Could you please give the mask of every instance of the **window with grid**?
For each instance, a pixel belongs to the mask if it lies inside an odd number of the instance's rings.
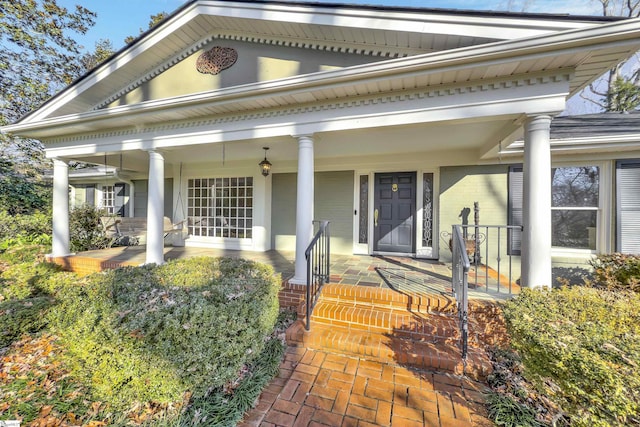
[[[102,202],[101,207],[107,214],[111,215],[115,214],[115,191],[114,186],[102,186]]]
[[[253,190],[253,177],[227,177],[223,178],[210,178],[188,179],[187,211],[189,234],[195,236],[234,238],[252,238]]]

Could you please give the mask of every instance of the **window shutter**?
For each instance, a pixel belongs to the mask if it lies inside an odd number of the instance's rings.
[[[640,254],[640,159],[630,160],[618,161],[616,169],[617,201],[616,200],[617,212],[617,251],[629,254]]]
[[[523,169],[522,165],[514,165],[509,167],[508,184],[508,225],[523,226]],[[519,230],[509,230],[508,235],[508,255],[521,255],[521,248],[522,232]]]
[[[128,216],[128,210],[125,204],[126,190],[127,185],[123,183],[116,183],[114,186],[115,199],[114,202],[114,211],[117,216],[123,217]]]
[[[95,185],[87,185],[85,189],[85,203],[90,206],[95,206]]]

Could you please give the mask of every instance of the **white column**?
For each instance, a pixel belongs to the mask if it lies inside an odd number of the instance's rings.
[[[523,226],[521,268],[522,275],[521,284],[526,287],[537,288],[552,285],[551,250],[552,225],[551,216],[551,163],[550,140],[550,125],[552,117],[544,115],[529,118],[525,124],[523,178],[524,182],[523,195]]]
[[[146,264],[154,263],[159,265],[164,263],[163,252],[164,245],[163,230],[164,206],[164,158],[160,152],[149,150],[148,196],[147,219]]]
[[[68,163],[58,159],[53,159],[53,205],[52,209],[53,219],[53,231],[52,256],[57,257],[69,255],[70,251],[69,205],[69,192],[68,169]]]
[[[298,284],[306,284],[307,274],[306,261],[304,253],[313,236],[314,194],[314,155],[313,140],[311,136],[298,136],[298,159],[297,182],[296,230],[296,240],[295,273],[289,283]]]

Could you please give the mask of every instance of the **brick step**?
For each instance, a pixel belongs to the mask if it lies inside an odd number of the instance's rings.
[[[287,331],[287,343],[291,345],[339,353],[387,363],[392,363],[422,369],[442,371],[460,375],[464,374],[482,381],[491,371],[491,364],[487,356],[481,349],[470,348],[465,367],[462,361],[460,349],[457,342],[440,341],[435,343],[424,340],[414,340],[392,333],[381,333],[322,324],[312,322],[311,331],[307,332],[302,321],[297,321]]]
[[[335,301],[346,304],[350,303],[355,304],[368,305],[381,308],[395,308],[407,310],[414,313],[429,313],[433,312],[452,313],[456,313],[456,304],[454,299],[450,296],[438,294],[427,294],[401,293],[388,288],[372,287],[338,284],[326,284],[322,289],[322,299],[329,301]]]
[[[327,300],[324,294],[315,307],[311,319],[314,324],[341,327],[351,330],[356,330],[386,334],[391,334],[408,339],[434,342],[457,341],[459,336],[457,316],[439,314],[413,313],[405,309],[393,308],[381,308],[377,306],[364,305]]]

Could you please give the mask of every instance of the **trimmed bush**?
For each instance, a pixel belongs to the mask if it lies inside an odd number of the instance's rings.
[[[596,287],[611,290],[616,290],[640,292],[640,256],[636,255],[630,255],[618,253],[601,255],[589,262],[594,269],[593,276],[593,282],[590,284]]]
[[[54,329],[68,350],[69,360],[75,374],[90,385],[96,397],[118,408],[126,408],[137,402],[182,402],[188,390],[195,397],[207,395],[209,391],[233,383],[244,366],[250,364],[263,349],[268,335],[272,332],[278,313],[278,291],[281,283],[271,267],[245,260],[232,259],[195,258],[170,262],[164,265],[120,269],[88,277],[86,285],[63,287],[55,294],[60,303],[51,310],[49,318]]]
[[[628,293],[621,294],[599,289],[583,287],[566,287],[549,291],[535,291],[526,289],[515,299],[505,304],[504,312],[513,346],[518,350],[524,364],[527,378],[533,381],[540,392],[547,395],[564,410],[571,419],[572,426],[603,426],[637,424],[640,411],[640,294]]]

